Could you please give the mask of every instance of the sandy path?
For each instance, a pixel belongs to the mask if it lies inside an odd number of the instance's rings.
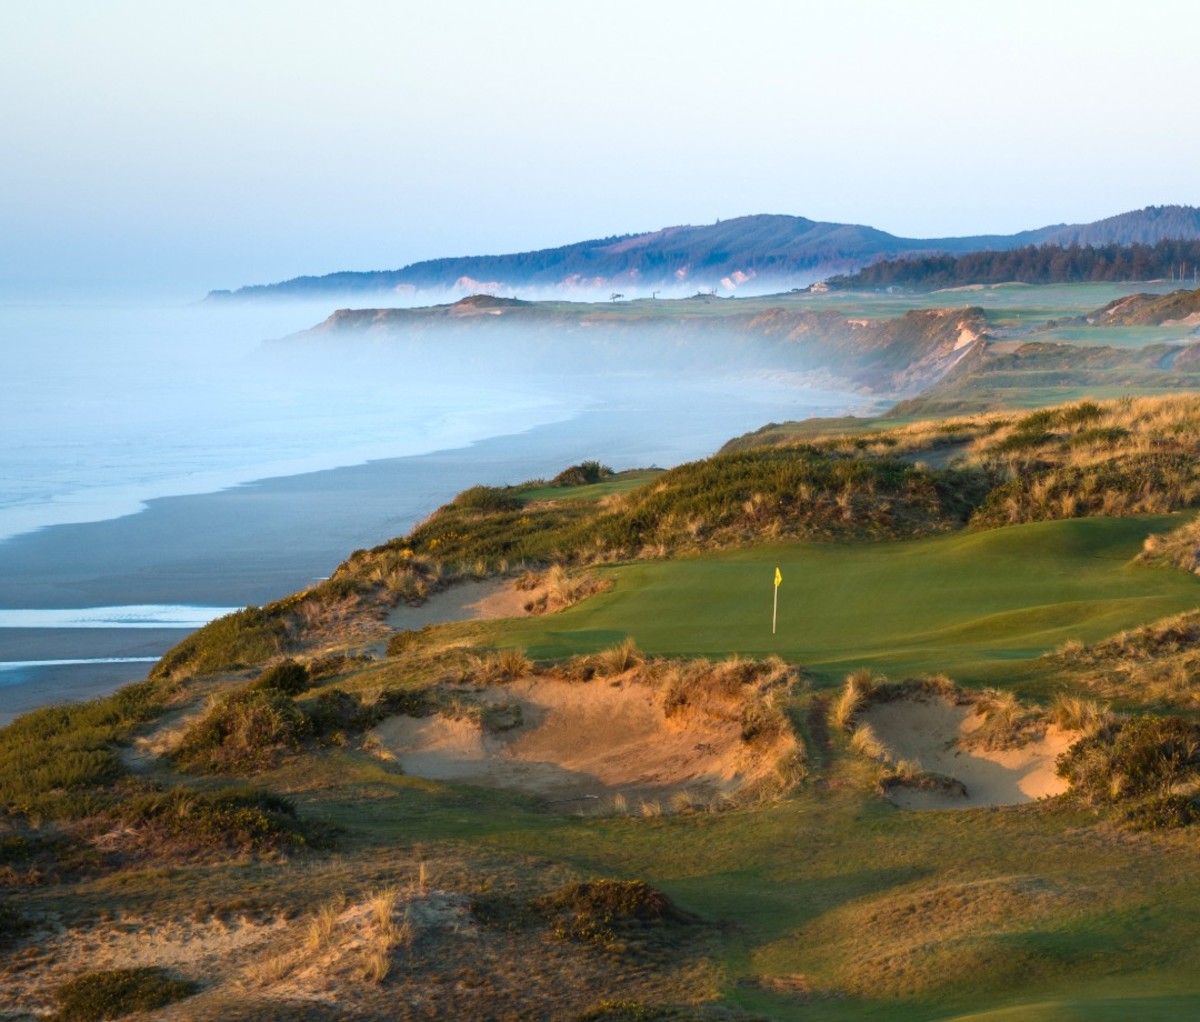
[[[966,785],[967,797],[939,791],[922,791],[898,785],[890,790],[888,798],[900,807],[939,809],[1019,804],[1064,793],[1069,785],[1055,773],[1055,760],[1078,736],[1050,725],[1042,739],[1016,748],[992,750],[962,745],[962,740],[983,723],[971,705],[955,705],[938,698],[909,698],[871,705],[858,719],[871,727],[896,760],[917,760],[926,771],[953,777]]]

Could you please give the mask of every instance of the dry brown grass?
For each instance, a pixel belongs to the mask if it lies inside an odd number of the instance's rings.
[[[631,637],[627,637],[621,643],[600,652],[595,657],[599,673],[606,675],[617,675],[621,674],[645,663],[645,656],[638,650],[635,640]]]
[[[1124,631],[1090,646],[1074,641],[1066,643],[1048,657],[1070,678],[1102,697],[1142,706],[1159,706],[1190,709],[1200,707],[1200,609],[1161,619],[1141,627]]]
[[[850,730],[858,713],[866,707],[879,685],[885,679],[868,669],[861,669],[850,673],[847,677],[843,691],[833,706],[830,719],[836,729],[845,732]]]
[[[306,933],[305,943],[308,949],[315,952],[326,946],[329,942],[336,928],[338,919],[345,906],[344,898],[337,898],[320,906],[316,911],[310,921]]]
[[[1003,749],[1021,746],[1037,740],[1045,734],[1046,721],[1040,709],[1022,704],[1014,692],[990,688],[983,691],[975,700],[975,713],[983,718],[982,724],[963,739],[965,744],[990,749]]]
[[[890,751],[868,724],[859,724],[851,735],[850,744],[855,751],[871,759],[886,761],[892,759]]]
[[[1059,693],[1055,697],[1048,711],[1050,720],[1062,730],[1078,732],[1085,736],[1097,732],[1112,722],[1113,715],[1108,705],[1076,695],[1065,693]]]
[[[1142,563],[1157,565],[1169,565],[1194,574],[1200,573],[1200,518],[1196,518],[1166,534],[1148,537],[1143,550],[1137,559]]]

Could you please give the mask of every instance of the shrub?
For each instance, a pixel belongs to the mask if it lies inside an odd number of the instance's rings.
[[[150,678],[163,678],[196,673],[204,674],[247,667],[262,663],[283,652],[287,637],[287,613],[297,601],[296,596],[261,608],[252,606],[217,619],[202,627],[166,653],[151,671]]]
[[[99,1022],[103,1020],[120,1018],[131,1013],[159,1008],[192,995],[199,988],[196,983],[175,978],[164,969],[153,967],[139,967],[85,973],[59,986],[55,993],[60,1007],[56,1018],[61,1022]]]
[[[454,498],[453,505],[459,508],[488,512],[517,510],[522,507],[521,499],[505,488],[477,485],[463,491]]]
[[[1059,759],[1057,770],[1082,795],[1096,802],[1112,802],[1155,794],[1169,796],[1174,785],[1200,772],[1200,725],[1180,718],[1143,716],[1118,721],[1077,742]]]
[[[315,682],[336,676],[373,663],[375,658],[368,654],[337,653],[317,658],[311,661],[308,666],[310,682]]]
[[[603,879],[570,884],[533,902],[534,907],[553,923],[555,935],[563,939],[608,944],[617,939],[617,931],[634,927],[669,923],[690,924],[698,922],[698,917],[679,909],[667,895],[641,881],[625,881]]]
[[[297,750],[303,738],[312,731],[307,715],[287,696],[277,691],[247,688],[217,701],[206,715],[187,730],[175,755],[177,763],[185,770],[227,773],[245,773],[273,766],[281,753]]]
[[[311,679],[308,667],[292,660],[287,660],[272,667],[259,676],[250,686],[251,690],[273,691],[289,696],[295,696],[307,689]]]
[[[331,835],[321,829],[304,825],[298,818],[294,802],[286,797],[260,789],[223,788],[210,792],[178,786],[130,798],[120,806],[117,815],[125,823],[132,826],[159,828],[172,837],[200,847],[254,851],[311,845],[320,847],[329,843]]]
[[[610,467],[594,460],[587,460],[563,470],[551,480],[550,485],[557,487],[567,487],[594,484],[605,478],[611,477],[614,473]]]
[[[18,908],[0,901],[0,950],[9,947],[33,929],[32,924]]]
[[[412,630],[406,629],[396,633],[389,637],[386,647],[386,656],[391,657],[397,656],[416,645],[421,634],[420,630]]]

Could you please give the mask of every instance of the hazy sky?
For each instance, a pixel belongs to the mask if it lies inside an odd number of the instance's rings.
[[[860,223],[911,236],[1017,231],[1050,223],[1087,221],[1150,204],[1200,204],[1195,53],[1200,7],[1190,2],[858,0],[721,0],[609,0],[600,6],[533,0],[430,2],[263,0],[49,0],[41,5],[7,0],[0,35],[0,286],[6,294],[52,286],[144,286],[188,297],[216,288],[344,269],[394,268],[423,258],[538,248],[589,238],[768,211]]]

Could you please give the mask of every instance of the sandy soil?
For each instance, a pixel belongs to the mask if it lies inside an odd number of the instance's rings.
[[[278,938],[289,926],[283,921],[260,922],[243,919],[233,921],[211,920],[125,918],[88,928],[70,930],[59,927],[43,933],[38,941],[28,946],[9,962],[1,982],[4,994],[0,995],[0,1018],[44,1017],[57,1007],[52,992],[60,984],[84,972],[147,966],[166,968],[191,977],[208,979],[227,972],[232,964]]]
[[[401,605],[391,610],[387,617],[387,625],[395,630],[418,630],[426,625],[465,620],[528,616],[525,605],[538,594],[517,589],[514,581],[489,579],[482,581],[463,581],[434,594],[419,606]]]
[[[955,778],[966,786],[966,796],[940,791],[924,791],[898,785],[890,790],[888,798],[903,808],[932,809],[959,808],[1018,804],[1060,794],[1067,789],[1067,782],[1055,774],[1055,760],[1078,736],[1050,725],[1042,739],[1016,748],[993,750],[965,745],[961,740],[984,723],[971,705],[956,705],[935,697],[902,699],[870,706],[858,719],[869,726],[897,760],[917,760],[926,771]]]
[[[626,681],[573,682],[529,677],[500,689],[479,692],[478,699],[519,707],[521,724],[501,732],[488,732],[473,721],[440,717],[391,717],[371,733],[381,753],[413,775],[518,790],[563,803],[603,798],[619,793],[629,799],[654,800],[685,790],[703,798],[734,790],[764,770],[763,758],[741,742],[740,724],[732,720],[668,719],[661,708],[659,692],[649,686]]]

